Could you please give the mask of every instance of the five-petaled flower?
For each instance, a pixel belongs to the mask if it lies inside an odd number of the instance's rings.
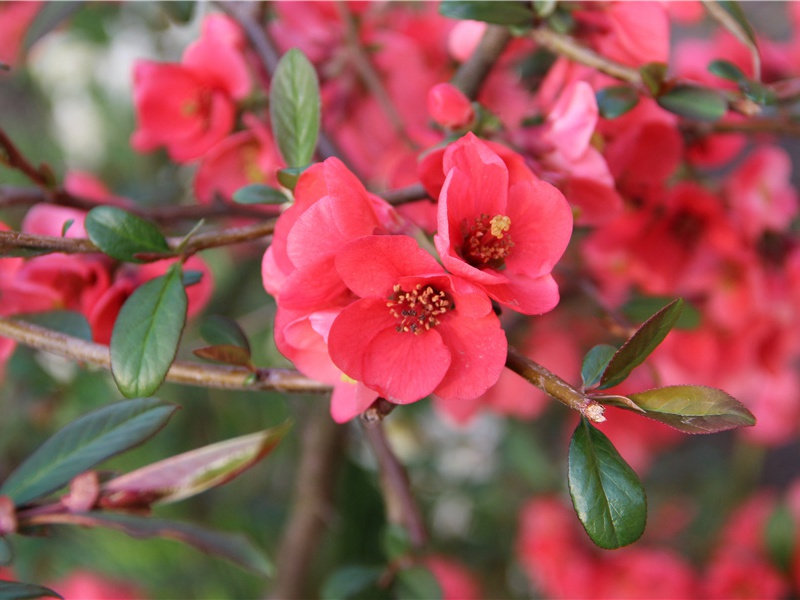
[[[553,186],[539,179],[519,161],[504,161],[492,148],[470,133],[448,147],[444,154],[443,167],[446,178],[439,197],[438,214],[438,233],[433,240],[447,270],[481,287],[494,300],[523,314],[541,314],[555,307],[559,300],[558,287],[550,272],[566,248],[572,232],[572,213],[563,195]]]
[[[392,402],[402,404],[417,401],[433,393],[444,398],[461,399],[474,398],[484,392],[497,381],[505,363],[507,344],[505,334],[486,294],[479,288],[459,277],[447,274],[433,257],[419,247],[413,238],[404,235],[382,236],[361,236],[343,248],[336,258],[336,269],[347,286],[359,298],[342,310],[332,324],[328,339],[330,356],[335,364],[348,376],[363,383]]]

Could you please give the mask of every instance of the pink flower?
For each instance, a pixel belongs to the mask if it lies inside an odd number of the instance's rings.
[[[477,600],[482,597],[480,587],[474,576],[461,564],[451,559],[435,555],[423,558],[423,563],[433,574],[439,584],[442,594],[442,600]]]
[[[0,63],[13,66],[17,63],[25,36],[29,28],[44,4],[40,2],[26,1],[9,1],[0,3]]]
[[[565,250],[572,232],[572,213],[562,194],[552,186],[536,178],[521,162],[512,169],[487,145],[470,133],[448,147],[443,159],[443,168],[447,176],[439,198],[438,217],[439,231],[434,240],[445,268],[483,288],[491,298],[523,314],[541,314],[555,307],[559,299],[557,285],[550,272]]]
[[[48,584],[53,590],[58,592],[65,600],[142,600],[147,597],[144,593],[130,582],[110,579],[104,576],[88,571],[76,570],[60,580]]]
[[[440,83],[431,88],[428,94],[428,111],[432,119],[441,126],[450,129],[458,129],[468,126],[473,120],[475,115],[473,107],[469,99],[456,87],[449,83]]]
[[[233,24],[222,15],[212,15],[204,22],[202,38],[188,47],[180,64],[169,64],[141,61],[136,64],[134,74],[134,99],[139,125],[130,142],[137,151],[146,152],[164,145],[175,162],[187,162],[198,158],[229,134],[233,127],[236,110],[235,101],[241,99],[249,92],[250,82],[246,64],[240,50],[234,43],[238,40]]]
[[[445,273],[433,257],[420,249],[412,238],[405,236],[365,236],[351,242],[340,251],[335,262],[338,273],[358,299],[343,309],[332,325],[328,340],[331,359],[348,376],[365,384],[394,403],[411,403],[434,393],[445,398],[472,398],[479,395],[496,382],[504,366],[507,346],[505,335],[487,297],[479,289],[463,279]]]

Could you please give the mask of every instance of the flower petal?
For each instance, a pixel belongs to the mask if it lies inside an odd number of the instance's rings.
[[[345,307],[332,324],[328,337],[328,349],[332,360],[343,372],[353,379],[365,382],[363,375],[363,361],[367,347],[374,337],[384,330],[389,328],[394,333],[397,319],[390,314],[385,299],[368,298],[356,301]]]

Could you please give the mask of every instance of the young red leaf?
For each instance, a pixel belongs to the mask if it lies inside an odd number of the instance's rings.
[[[255,464],[272,451],[290,428],[290,422],[261,432],[235,438],[207,446],[160,461],[111,480],[103,485],[102,494],[107,497],[107,502],[113,505],[115,495],[121,495],[127,502],[139,497],[146,499],[147,503],[154,502],[166,503],[183,499],[228,482]]]
[[[193,353],[198,357],[230,365],[243,366],[249,368],[254,369],[250,353],[247,349],[238,346],[230,345],[216,345],[193,350]]]
[[[683,432],[693,434],[714,433],[738,427],[753,426],[756,422],[755,418],[749,410],[738,401],[723,391],[715,388],[696,385],[678,385],[658,388],[635,394],[629,394],[628,397],[651,418],[671,426]]]

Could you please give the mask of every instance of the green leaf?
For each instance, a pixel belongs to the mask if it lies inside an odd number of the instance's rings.
[[[189,287],[197,284],[201,281],[204,274],[202,271],[196,270],[184,270],[182,274],[182,283],[184,287]]]
[[[441,15],[454,19],[481,21],[499,25],[533,25],[534,14],[530,7],[523,2],[500,0],[445,0],[439,4],[439,11]]]
[[[276,174],[278,182],[287,189],[294,190],[300,176],[306,168],[304,167],[297,167],[293,168],[286,168],[278,170]]]
[[[638,91],[631,87],[626,85],[617,85],[604,88],[596,92],[596,97],[599,110],[601,116],[607,119],[614,119],[624,114],[634,108],[637,104],[639,100],[639,95]]]
[[[242,204],[283,204],[290,199],[280,190],[273,187],[261,184],[251,184],[240,188],[234,192],[232,198],[234,202]]]
[[[597,384],[607,367],[609,362],[618,349],[609,345],[597,345],[590,350],[584,357],[581,371],[581,375],[584,387],[588,388]]]
[[[785,502],[780,502],[767,520],[763,534],[765,546],[772,562],[783,572],[789,572],[797,545],[796,537],[797,525],[791,511]]]
[[[651,62],[640,67],[639,72],[643,82],[653,96],[657,96],[660,92],[664,83],[668,67],[667,64],[659,62]]]
[[[69,219],[63,223],[61,231],[61,237],[65,237],[66,234],[69,229],[74,223],[75,219]]]
[[[24,505],[56,490],[68,483],[72,478],[102,462],[145,441],[163,427],[177,407],[154,398],[144,398],[110,404],[81,417],[67,425],[52,436],[11,473],[0,488],[0,494],[8,495],[17,506]]]
[[[587,533],[594,543],[605,549],[613,549],[633,543],[643,534],[646,522],[646,497],[638,477],[631,467],[624,461],[607,437],[583,418],[574,433],[569,448],[569,490],[575,510]]]
[[[336,570],[333,574],[326,579],[322,586],[321,593],[322,600],[345,600],[357,597],[362,593],[376,586],[383,572],[383,568],[360,565],[350,565]]]
[[[250,539],[242,535],[225,533],[212,530],[190,523],[126,514],[91,511],[87,513],[76,513],[61,516],[58,523],[95,527],[105,527],[121,531],[133,537],[140,538],[158,537],[175,540],[193,547],[203,552],[223,558],[240,567],[265,577],[271,576],[274,570],[273,565],[260,548],[254,545]]]
[[[684,304],[683,299],[678,298],[659,311],[643,324],[616,353],[609,363],[601,378],[599,389],[605,389],[618,384],[625,380],[634,368],[641,364],[663,340],[675,324],[680,314]]]
[[[13,560],[13,550],[8,540],[4,537],[0,537],[0,566],[7,566],[11,564]]]
[[[728,106],[724,97],[714,90],[694,85],[684,84],[678,84],[656,98],[657,102],[662,108],[686,118],[704,121],[716,121],[720,119],[726,114]]]
[[[164,275],[149,281],[135,290],[122,307],[113,328],[110,346],[110,354],[112,374],[121,392],[128,397],[147,396],[156,391],[163,381],[176,354],[179,341],[185,324],[187,309],[187,297],[181,278],[181,267],[176,262]]]
[[[777,95],[773,90],[757,81],[747,79],[739,82],[740,89],[747,98],[761,105],[771,105],[777,103]]]
[[[91,328],[86,318],[83,314],[77,312],[64,310],[55,310],[46,312],[19,314],[14,317],[24,321],[74,337],[88,341],[92,341],[92,335]]]
[[[210,315],[201,323],[200,330],[200,334],[205,341],[212,345],[231,345],[243,348],[250,352],[251,348],[247,336],[236,321],[228,317],[221,315]]]
[[[679,385],[658,388],[626,396],[645,412],[646,416],[671,426],[683,432],[692,434],[713,433],[739,427],[755,425],[756,419],[746,407],[722,390],[710,387],[695,385]]]
[[[310,164],[315,150],[320,124],[320,102],[319,87],[316,70],[300,49],[294,48],[284,54],[277,65],[271,82],[270,99],[270,114],[272,129],[282,156],[289,167],[302,167]]]
[[[711,62],[708,66],[708,71],[713,74],[723,79],[735,82],[743,81],[747,78],[742,71],[734,64],[728,61],[720,59],[718,59]]]
[[[408,555],[412,550],[412,545],[409,533],[406,528],[395,524],[389,524],[384,528],[382,536],[382,543],[385,555],[390,561]]]
[[[674,298],[666,296],[636,296],[624,304],[620,309],[623,314],[630,320],[637,323],[646,321],[649,317],[669,304]],[[686,301],[674,327],[678,329],[690,330],[695,329],[700,326],[701,320],[701,314],[694,305]]]
[[[85,228],[91,241],[106,254],[120,261],[138,263],[143,262],[134,255],[139,254],[154,253],[159,254],[172,252],[164,237],[154,224],[124,210],[113,206],[99,206],[90,210],[85,219]]]
[[[55,598],[63,598],[59,594],[48,588],[32,584],[10,581],[0,581],[0,600],[22,600],[46,597]]]
[[[395,587],[400,598],[409,599],[429,600],[440,599],[443,597],[441,586],[436,578],[428,568],[421,566],[415,566],[402,570],[397,576]]]
[[[165,12],[169,19],[175,23],[183,25],[188,24],[192,19],[194,11],[195,2],[191,0],[163,0],[158,3],[161,9]]]
[[[112,503],[114,494],[120,494],[127,499],[134,498],[138,495],[147,499],[147,503],[166,503],[178,501],[198,494],[211,488],[225,484],[260,461],[274,449],[292,426],[288,422],[267,430],[231,439],[177,455],[141,468],[106,482],[102,487],[103,495],[109,495]]]

